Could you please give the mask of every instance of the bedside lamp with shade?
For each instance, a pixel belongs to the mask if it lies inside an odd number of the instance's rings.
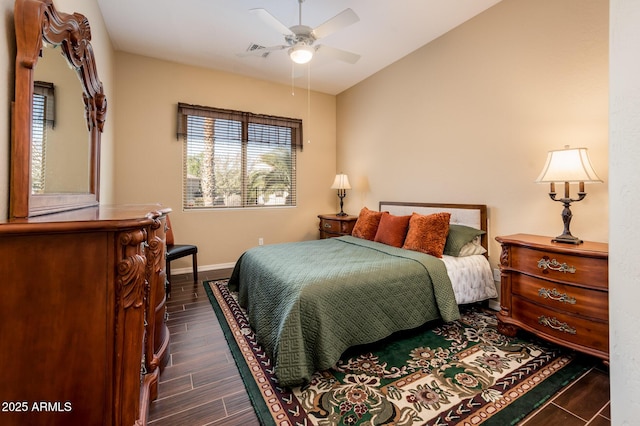
[[[541,173],[536,180],[536,183],[550,183],[550,190],[549,195],[552,200],[563,203],[564,207],[562,214],[564,229],[563,234],[551,240],[555,242],[574,244],[580,244],[584,242],[570,233],[570,223],[572,218],[572,214],[570,208],[571,203],[583,200],[587,196],[584,187],[584,183],[602,183],[603,181],[598,177],[593,168],[588,157],[587,148],[571,148],[567,145],[564,149],[549,151],[546,162]],[[556,198],[555,182],[564,183],[564,198]],[[578,198],[574,199],[570,198],[570,183],[579,183]]]
[[[340,200],[340,211],[336,216],[344,216],[348,215],[343,211],[343,199],[346,195],[346,190],[351,188],[347,174],[337,174],[333,183],[330,189],[337,189],[338,196]]]

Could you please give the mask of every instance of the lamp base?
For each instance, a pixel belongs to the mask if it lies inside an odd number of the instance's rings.
[[[571,244],[578,245],[583,243],[583,240],[580,239],[570,234],[563,234],[559,236],[558,236],[551,240],[553,242]]]
[[[340,200],[340,212],[335,215],[338,216],[347,216],[347,212],[346,214],[343,210],[343,200],[346,195],[346,191],[343,189],[339,189],[338,192],[338,196]]]
[[[569,183],[565,181],[565,197],[561,199],[556,199],[556,195],[553,189],[553,183],[549,194],[552,200],[562,202],[564,206],[561,216],[562,216],[564,226],[563,233],[552,240],[554,242],[578,245],[584,242],[570,233],[570,223],[572,218],[572,214],[570,207],[571,202],[577,202],[582,200],[586,195],[586,193],[582,191],[583,188],[581,187],[581,192],[578,193],[579,197],[578,199],[571,199],[569,196]]]

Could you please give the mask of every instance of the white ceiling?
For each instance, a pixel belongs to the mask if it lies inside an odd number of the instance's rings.
[[[97,0],[115,49],[145,56],[224,71],[290,85],[294,76],[294,85],[307,87],[307,65],[296,65],[295,70],[285,50],[272,52],[265,58],[258,56],[239,57],[252,43],[269,46],[285,44],[284,37],[248,10],[262,7],[288,27],[298,24],[298,1],[292,0]],[[309,66],[311,89],[330,94],[338,94],[499,2],[494,0],[305,0],[302,5],[302,24],[314,28],[349,7],[360,17],[359,21],[315,42],[321,44],[359,54],[362,58],[355,64],[349,64],[317,52]]]

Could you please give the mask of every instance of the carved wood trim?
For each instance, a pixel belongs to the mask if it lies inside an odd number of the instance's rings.
[[[164,235],[165,231],[161,228],[165,222],[161,219],[162,215],[158,212],[159,216],[154,219],[149,227],[150,231],[150,237],[148,243],[148,249],[152,255],[147,256],[148,266],[150,267],[149,274],[155,274],[160,272],[164,268],[165,244]]]
[[[500,259],[500,264],[506,268],[509,264],[509,251],[507,246],[503,245],[501,250]]]
[[[503,322],[499,319],[498,318],[497,327],[498,331],[502,334],[511,337],[515,337],[517,333],[518,329],[518,327],[511,324],[508,324]]]
[[[123,257],[118,263],[117,268],[118,280],[118,289],[123,292],[120,294],[124,309],[132,307],[138,308],[142,306],[144,298],[144,289],[140,282],[146,278],[145,267],[147,261],[145,255],[141,253],[141,244],[146,240],[146,232],[143,230],[134,230],[136,231],[125,232],[120,235],[119,240],[123,250]]]
[[[134,389],[138,389],[142,380],[141,361],[139,354],[135,350],[133,355],[124,349],[129,345],[141,345],[141,353],[144,346],[144,330],[142,326],[145,315],[144,302],[147,291],[146,268],[146,259],[142,246],[147,237],[146,229],[135,229],[121,232],[116,235],[119,255],[116,267],[115,304],[115,328],[114,332],[116,345],[114,353],[114,363],[115,367],[114,388],[115,400],[124,402],[113,413],[117,424],[134,423],[126,421],[133,412],[137,416],[130,420],[138,419],[140,400],[131,401],[124,399],[125,395],[134,394]],[[120,354],[129,354],[124,357]],[[137,379],[135,374],[137,369]]]
[[[148,373],[154,373],[163,364],[168,348],[168,331],[164,322],[158,318],[160,306],[164,307],[166,302],[165,285],[165,271],[166,247],[165,243],[166,223],[166,217],[158,211],[158,215],[149,226],[149,236],[146,248],[147,256],[147,278],[150,288],[150,292],[146,300],[148,315],[154,317],[148,319],[147,335],[145,345],[147,354],[146,363]],[[157,383],[150,390],[153,398],[157,397]]]

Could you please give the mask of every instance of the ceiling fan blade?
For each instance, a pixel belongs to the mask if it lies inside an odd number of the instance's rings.
[[[312,31],[313,36],[317,39],[325,37],[341,29],[359,21],[359,17],[357,15],[352,9],[348,8],[321,24]]]
[[[256,8],[254,9],[250,9],[250,12],[256,15],[265,23],[280,33],[284,35],[294,35],[294,33],[285,25],[263,8]]]
[[[322,53],[332,57],[339,60],[346,62],[350,64],[354,64],[360,59],[360,55],[354,53],[324,45],[317,45],[316,50]]]
[[[278,45],[266,47],[253,43],[252,43],[246,51],[236,54],[236,55],[240,57],[255,56],[267,56],[267,54],[273,51],[277,51],[286,49],[292,47],[287,45]]]

